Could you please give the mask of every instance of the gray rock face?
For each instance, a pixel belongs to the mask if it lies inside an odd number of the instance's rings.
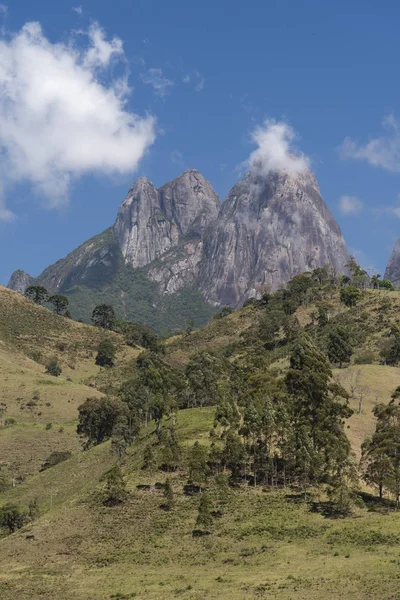
[[[300,174],[284,174],[272,173],[266,178],[249,171],[241,181],[233,187],[222,207],[218,220],[206,237],[199,277],[199,285],[210,302],[218,304],[237,306],[250,296],[255,295],[259,286],[266,284],[274,291],[296,274],[330,264],[341,272],[349,256],[339,227],[322,199],[316,179],[311,172]]]
[[[217,217],[220,206],[220,200],[210,184],[198,171],[192,170],[185,172],[178,178],[156,190],[150,181],[145,178],[138,179],[129,191],[119,210],[113,230],[115,240],[119,246],[126,263],[130,264],[133,268],[142,267],[159,258],[171,248],[177,245],[182,235],[199,236],[210,223]]]
[[[32,277],[23,270],[20,269],[13,272],[11,276],[7,286],[8,288],[17,292],[21,294],[24,294],[26,290],[29,286],[33,279]]]
[[[140,178],[133,185],[121,205],[114,226],[86,242],[63,259],[47,268],[35,282],[45,285],[51,292],[70,293],[82,303],[85,299],[84,289],[101,294],[106,289],[110,303],[128,302],[128,293],[135,297],[135,289],[126,283],[139,272],[139,284],[146,290],[146,280],[157,284],[160,296],[178,293],[184,286],[201,293],[210,304],[238,306],[248,297],[257,295],[261,287],[268,285],[273,292],[297,274],[330,264],[343,273],[348,253],[339,227],[322,199],[316,179],[311,172],[296,174],[274,173],[262,177],[256,170],[250,171],[235,185],[222,205],[210,183],[197,170],[189,170],[157,190],[147,178]],[[23,289],[29,280],[15,275],[10,281],[9,287]],[[400,280],[400,250],[399,246],[399,275]]]
[[[400,237],[396,242],[385,271],[384,278],[390,280],[398,290],[400,287]]]

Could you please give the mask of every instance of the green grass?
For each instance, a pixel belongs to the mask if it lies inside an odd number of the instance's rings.
[[[215,519],[208,536],[201,538],[192,537],[199,497],[184,496],[183,487],[187,480],[186,469],[170,474],[177,504],[172,512],[160,510],[163,499],[161,490],[141,490],[136,486],[165,480],[166,474],[159,471],[151,474],[141,469],[143,448],[154,437],[154,424],[149,424],[131,450],[123,467],[128,481],[129,497],[125,504],[111,508],[104,507],[100,500],[101,476],[115,460],[107,443],[75,456],[8,492],[2,499],[26,505],[31,497],[38,497],[42,512],[40,519],[14,534],[0,540],[0,593],[3,600],[54,597],[60,600],[105,600],[113,596],[155,599],[246,598],[313,599],[335,599],[339,597],[366,600],[396,598],[399,582],[400,513],[358,508],[351,518],[330,519],[313,510],[313,502],[304,503],[303,496],[294,490],[255,489],[244,485],[232,491],[223,515]],[[177,434],[185,448],[196,439],[206,444],[213,419],[213,408],[182,410],[177,417]],[[219,508],[217,497],[209,483],[215,507]],[[324,498],[314,491],[313,501],[317,503]]]

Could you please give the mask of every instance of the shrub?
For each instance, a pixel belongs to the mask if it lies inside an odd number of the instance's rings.
[[[10,418],[5,419],[4,423],[6,427],[7,426],[11,426],[15,424],[16,424],[16,420],[14,418],[8,417]]]
[[[374,363],[377,357],[373,351],[369,349],[365,350],[362,350],[357,353],[354,357],[354,363],[357,364],[370,364]]]
[[[114,361],[116,353],[116,348],[114,343],[110,339],[105,339],[99,344],[98,348],[98,352],[95,361],[96,365],[105,367],[107,366],[111,367],[114,365]]]
[[[61,374],[62,370],[62,369],[57,360],[57,358],[53,357],[55,358],[50,359],[46,365],[45,367],[45,371],[46,373],[51,375],[57,377]]]
[[[68,459],[72,456],[72,453],[68,451],[56,451],[52,453],[51,453],[44,463],[43,464],[41,468],[41,472],[56,465]]]

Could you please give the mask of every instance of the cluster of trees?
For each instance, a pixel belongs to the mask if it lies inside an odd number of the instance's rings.
[[[48,304],[52,305],[53,309],[56,314],[71,318],[68,308],[69,304],[69,300],[65,295],[59,294],[50,295],[45,287],[40,285],[32,285],[27,288],[25,292],[25,296],[30,300],[36,304],[41,305]]]

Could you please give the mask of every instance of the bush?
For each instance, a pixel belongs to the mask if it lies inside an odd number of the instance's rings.
[[[105,367],[107,366],[111,367],[114,365],[114,361],[116,353],[116,347],[114,343],[109,339],[105,339],[99,344],[98,348],[98,352],[95,361],[96,365]]]
[[[41,468],[41,472],[56,465],[68,459],[72,456],[72,453],[68,451],[56,451],[52,453],[51,453],[44,463],[43,464]]]
[[[8,533],[11,534],[23,526],[26,520],[26,515],[21,511],[19,507],[13,504],[9,504],[0,508],[0,526],[8,530]]]
[[[61,374],[62,370],[62,369],[57,360],[57,358],[53,358],[46,364],[45,369],[46,373],[51,375],[57,377]]]
[[[16,420],[15,419],[10,417],[10,418],[5,419],[4,424],[6,426],[11,426],[15,424],[16,424]]]
[[[346,306],[351,307],[355,306],[358,302],[362,295],[361,290],[353,286],[347,286],[341,288],[340,293],[340,299]]]
[[[363,350],[358,352],[354,357],[354,363],[357,364],[370,364],[374,363],[377,357],[376,357],[375,353],[371,350],[367,349],[368,350]]]

